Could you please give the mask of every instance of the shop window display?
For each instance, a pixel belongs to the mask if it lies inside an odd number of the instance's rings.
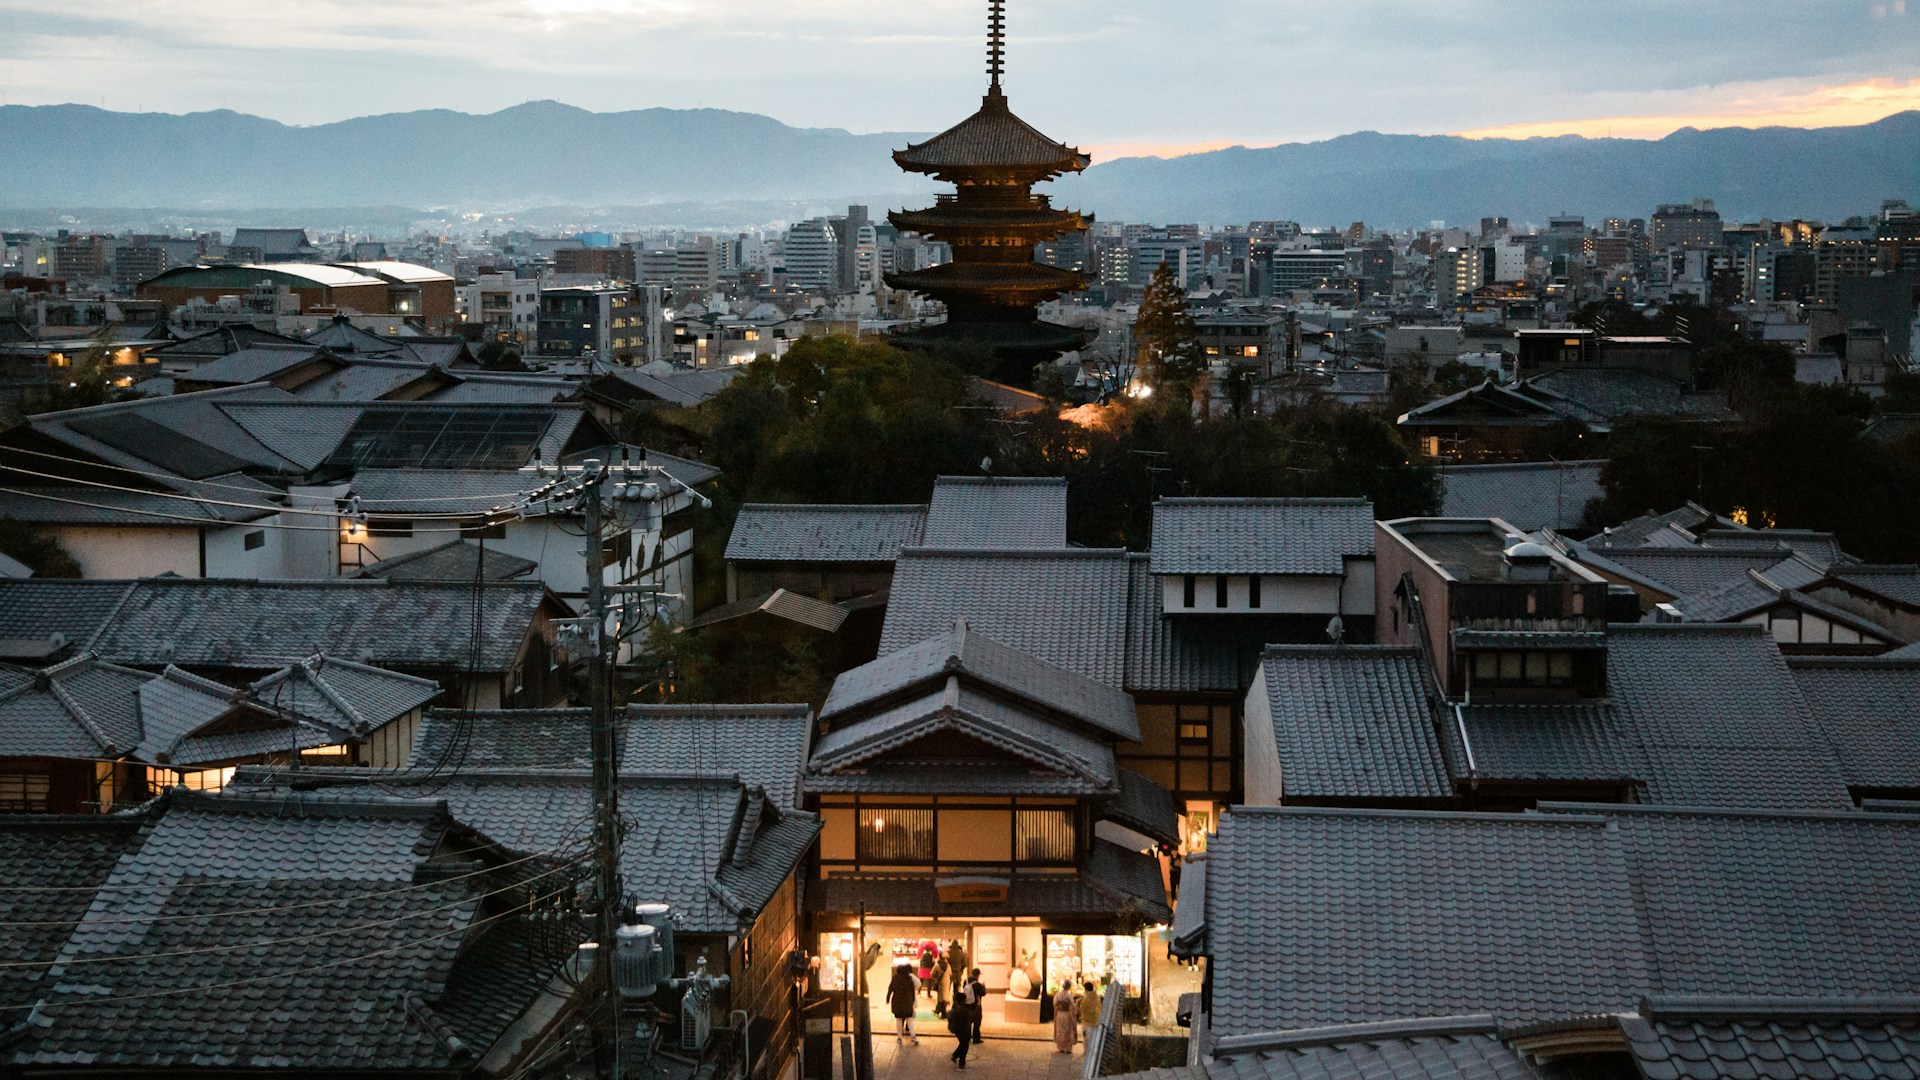
[[[1049,934],[1046,939],[1046,985],[1049,990],[1056,989],[1062,980],[1071,980],[1077,985],[1091,979],[1105,990],[1117,984],[1127,996],[1140,996],[1144,985],[1144,948],[1139,935],[1073,935]]]

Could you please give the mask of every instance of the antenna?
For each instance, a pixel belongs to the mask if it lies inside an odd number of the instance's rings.
[[[1005,28],[1004,0],[990,0],[988,26],[988,72],[990,76],[990,96],[1000,96],[1004,54]]]

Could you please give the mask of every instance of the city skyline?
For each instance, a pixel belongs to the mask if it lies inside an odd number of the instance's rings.
[[[1517,137],[1564,134],[1656,138],[1682,127],[1858,124],[1920,105],[1920,15],[1904,0],[1851,0],[1827,5],[1699,3],[1690,8],[1686,33],[1675,33],[1673,12],[1640,5],[1518,7],[1488,1],[1432,7],[1390,0],[1335,6],[1204,0],[1175,14],[1129,0],[1092,11],[1056,0],[1032,0],[1011,10],[1008,90],[1040,128],[1072,129],[1097,159],[1310,141],[1359,130]],[[0,18],[0,104],[84,103],[119,111],[186,112],[225,108],[301,125],[429,107],[481,114],[546,97],[596,111],[709,107],[770,115],[794,126],[930,133],[984,86],[977,2],[938,0],[915,6],[912,24],[876,24],[869,9],[838,0],[782,5],[750,0],[694,5],[671,0],[505,0],[368,9],[333,0],[259,11],[229,0],[118,4],[16,0]],[[1183,27],[1208,27],[1178,62],[1166,46]],[[1216,47],[1222,62],[1210,70],[1203,52]]]

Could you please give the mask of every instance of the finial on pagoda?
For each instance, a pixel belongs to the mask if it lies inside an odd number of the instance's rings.
[[[1001,96],[1001,76],[1003,72],[1005,29],[1004,0],[990,0],[989,11],[988,57],[990,81],[989,96]]]

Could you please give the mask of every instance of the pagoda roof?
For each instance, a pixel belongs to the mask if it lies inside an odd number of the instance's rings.
[[[933,174],[974,169],[1028,169],[1044,175],[1085,170],[1091,162],[1089,155],[1051,139],[1013,114],[1004,95],[996,85],[984,96],[981,108],[967,119],[928,140],[893,153],[894,160],[903,170]]]

